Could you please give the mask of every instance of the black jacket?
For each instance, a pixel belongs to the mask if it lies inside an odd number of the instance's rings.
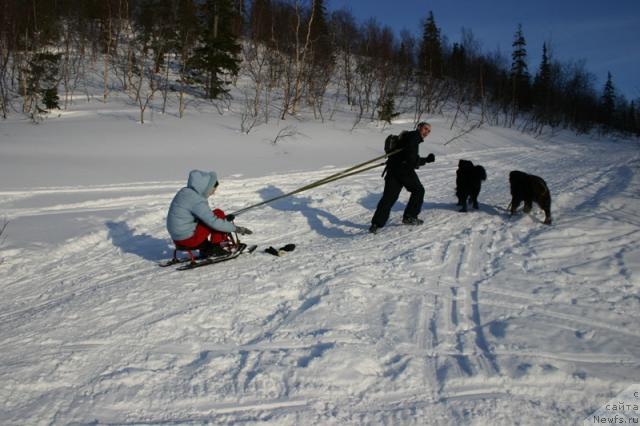
[[[420,134],[419,130],[407,131],[403,136],[403,142],[404,150],[389,157],[387,162],[388,168],[395,171],[402,170],[409,170],[418,169],[420,165],[424,165],[424,160],[419,155],[419,144],[424,141]]]

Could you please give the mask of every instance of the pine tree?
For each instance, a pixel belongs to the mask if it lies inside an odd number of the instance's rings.
[[[48,110],[55,108],[59,109],[59,101],[57,88],[58,82],[60,55],[49,53],[40,53],[33,56],[28,65],[27,89],[27,93],[31,98],[31,116],[34,121],[38,121],[39,116],[48,112]],[[40,102],[42,102],[44,108],[41,107]]]
[[[630,106],[628,112],[628,131],[631,133],[640,134],[640,127],[639,129],[638,124],[637,117],[638,113],[636,109],[636,105],[635,101],[631,101]]]
[[[393,119],[400,115],[395,108],[395,103],[394,96],[392,93],[388,93],[380,104],[378,111],[378,119],[381,121],[385,121],[386,123],[391,124]]]
[[[326,10],[323,0],[313,0],[312,11],[313,19],[310,30],[312,54],[312,61],[315,66],[320,66],[324,68],[324,65],[330,64],[334,61],[333,52],[333,48],[329,31],[329,27],[327,23]]]
[[[434,78],[440,78],[442,74],[443,63],[442,46],[440,31],[436,24],[434,16],[431,10],[424,25],[423,34],[420,52],[420,71]]]
[[[526,46],[526,41],[524,37],[521,24],[519,24],[515,36],[513,45],[511,73],[512,87],[512,103],[520,109],[526,110],[530,105],[529,80],[529,74],[526,59],[527,55]]]
[[[533,98],[537,115],[544,123],[548,123],[551,119],[552,95],[552,75],[551,66],[548,53],[547,44],[543,42],[543,51],[542,58],[538,72],[534,80],[533,89]]]
[[[551,65],[550,65],[546,43],[543,43],[543,53],[541,63],[537,74],[535,79],[534,86],[544,92],[548,91],[551,86]]]
[[[238,56],[240,49],[236,36],[233,31],[233,27],[235,20],[234,10],[232,0],[207,0],[202,3],[200,18],[201,24],[199,42],[199,46],[196,50],[191,65],[192,70],[200,74],[200,78],[204,84],[208,98],[216,100],[229,91],[224,87],[230,83],[225,77],[234,76],[238,73],[240,60]]]
[[[603,89],[603,93],[601,97],[600,105],[601,115],[601,122],[607,127],[611,127],[613,124],[613,120],[615,111],[615,107],[616,97],[615,88],[612,81],[612,75],[608,71],[607,80]]]
[[[454,43],[452,51],[450,57],[450,68],[449,72],[451,76],[455,79],[459,81],[463,80],[465,76],[466,64],[467,59],[466,56],[466,52],[464,47],[458,43]]]
[[[56,87],[45,89],[42,92],[42,101],[45,106],[47,110],[60,109],[58,91]]]
[[[526,41],[524,37],[521,24],[519,24],[512,45],[513,49],[512,56],[511,74],[516,78],[529,78],[528,69],[526,61],[527,54],[526,47]]]
[[[175,36],[175,21],[171,3],[166,0],[140,0],[137,10],[136,17],[136,21],[141,45],[145,48],[150,47],[153,53],[154,67],[154,72],[159,73],[161,68],[164,64],[165,56],[173,47]]]

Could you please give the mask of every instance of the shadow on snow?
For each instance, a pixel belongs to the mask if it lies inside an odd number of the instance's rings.
[[[355,234],[345,232],[344,227],[360,230],[364,230],[368,229],[368,224],[360,224],[341,219],[326,211],[318,208],[310,207],[311,199],[306,197],[301,197],[292,196],[273,202],[269,205],[272,209],[288,212],[299,212],[306,218],[309,225],[314,231],[328,238],[346,238],[351,237]],[[266,200],[280,196],[284,194],[280,189],[271,185],[259,191],[259,193],[263,200]],[[329,222],[330,226],[325,225],[323,219]]]
[[[147,234],[142,234],[136,235],[126,222],[122,221],[118,222],[108,221],[106,225],[108,229],[108,238],[113,241],[113,245],[119,248],[122,252],[134,254],[144,259],[151,261],[159,261],[165,258],[169,248],[168,241],[155,238]]]

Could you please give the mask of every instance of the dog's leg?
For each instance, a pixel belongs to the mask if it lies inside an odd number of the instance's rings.
[[[550,225],[552,222],[551,214],[550,209],[550,202],[545,202],[543,206],[542,207],[545,213],[545,217],[544,224]]]
[[[480,187],[476,187],[478,188],[474,188],[474,190],[472,194],[472,198],[473,208],[477,210],[478,208],[479,210],[478,198],[480,190]]]
[[[539,203],[540,207],[542,208],[545,213],[545,219],[544,224],[550,225],[552,221],[551,214],[551,199],[549,191],[545,183],[544,187],[544,191],[541,198],[541,203]]]
[[[518,199],[520,198],[513,197],[511,203],[510,211],[510,215],[513,216],[516,212],[522,200]]]
[[[461,212],[467,212],[467,200],[468,196],[465,192],[463,195],[463,198],[461,198],[461,204],[459,204],[463,207],[458,211]]]

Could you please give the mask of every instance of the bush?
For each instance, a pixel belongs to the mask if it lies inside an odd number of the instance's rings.
[[[378,113],[378,118],[380,121],[384,121],[390,125],[393,119],[400,115],[395,109],[395,102],[393,94],[388,94],[382,101],[379,108]]]

